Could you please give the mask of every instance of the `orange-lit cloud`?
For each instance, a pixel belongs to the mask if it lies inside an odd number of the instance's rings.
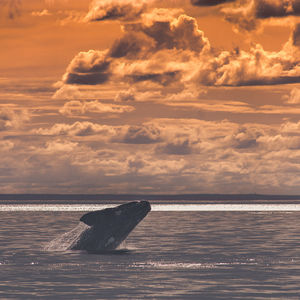
[[[298,88],[293,88],[290,93],[289,95],[285,95],[284,98],[285,99],[287,100],[287,103],[292,104],[299,104],[300,102],[300,89]]]
[[[165,191],[171,186],[177,191],[185,187],[190,176],[197,179],[188,183],[190,189],[197,190],[200,181],[201,190],[206,191],[214,186],[217,191],[223,191],[226,184],[241,184],[240,188],[244,189],[248,185],[247,191],[254,186],[259,190],[264,190],[271,186],[276,190],[280,189],[288,189],[298,182],[293,173],[300,169],[296,162],[299,157],[300,141],[299,132],[299,123],[289,122],[283,123],[281,128],[253,123],[240,125],[227,121],[217,122],[188,119],[155,119],[140,126],[129,127],[125,126],[106,126],[84,122],[77,122],[71,125],[63,124],[57,124],[49,131],[41,129],[36,133],[53,137],[43,144],[35,144],[23,149],[23,155],[30,155],[34,158],[27,163],[33,166],[42,158],[47,158],[50,177],[55,176],[59,178],[67,175],[70,184],[76,184],[78,176],[84,181],[80,185],[87,184],[100,171],[102,180],[107,183],[114,179],[120,184],[132,182],[131,179],[141,178],[129,188],[141,191],[145,185],[141,182],[147,178],[148,188],[152,191],[156,190]],[[95,136],[94,142],[100,139],[102,149],[83,143],[84,139],[91,135]],[[22,173],[28,178],[34,179],[38,174],[34,168],[28,168]],[[98,191],[112,191],[113,187],[109,185],[98,185]],[[134,155],[127,147],[134,143],[135,151]],[[165,180],[157,181],[157,175],[164,175]],[[71,176],[66,173],[76,171],[77,176]],[[8,157],[9,162],[14,154],[15,149]],[[53,159],[59,153],[59,159]],[[223,178],[218,182],[217,177]],[[15,162],[13,166],[19,168]],[[111,138],[114,134],[117,139]]]
[[[147,4],[150,0],[133,0],[135,1],[129,0],[93,0],[90,5],[89,11],[83,20],[87,22],[92,21],[98,21],[112,19],[132,20],[138,17],[146,10]]]
[[[272,18],[282,18],[290,16],[300,16],[300,4],[298,0],[248,0],[246,1],[236,1],[236,5],[231,6],[223,8],[222,11],[224,13],[226,20],[237,25],[240,28],[248,30],[252,30],[255,29],[260,21],[261,20]]]
[[[2,18],[0,57],[1,62],[0,87],[0,154],[1,176],[0,187],[3,192],[36,193],[215,193],[299,193],[300,149],[300,65],[298,1],[224,1],[189,1],[91,1],[90,5],[85,1],[58,1],[50,2],[22,1],[22,13],[19,18]],[[240,29],[248,29],[249,33],[233,30],[232,24]],[[231,23],[224,21],[224,15]]]
[[[74,101],[66,102],[63,107],[59,110],[61,114],[69,116],[78,115],[80,115],[92,112],[93,113],[116,113],[118,114],[135,110],[134,106],[122,105],[112,104],[102,103],[98,101],[88,101],[80,102],[82,101],[72,100]]]
[[[294,29],[293,34],[279,52],[265,51],[261,45],[257,44],[247,51],[236,49],[232,51],[217,51],[211,47],[210,42],[199,28],[195,19],[179,12],[170,11],[165,9],[155,9],[140,16],[141,21],[123,24],[124,35],[113,43],[110,49],[101,51],[97,50],[91,50],[87,52],[80,52],[70,63],[62,79],[63,84],[61,89],[65,89],[65,84],[86,85],[104,85],[114,81],[128,85],[126,90],[116,93],[116,101],[143,99],[150,90],[154,90],[162,95],[183,93],[198,96],[195,91],[204,86],[247,86],[276,85],[300,82],[300,50],[298,46],[298,24]],[[157,97],[153,93],[153,98]]]
[[[0,131],[3,130],[13,128],[18,128],[25,122],[30,120],[30,115],[28,111],[24,109],[23,110],[17,109],[19,110],[8,108],[0,108]]]

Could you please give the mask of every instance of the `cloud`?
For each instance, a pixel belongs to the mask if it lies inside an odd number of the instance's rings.
[[[300,82],[300,63],[298,50],[294,49],[288,42],[281,51],[275,52],[265,51],[261,45],[257,44],[256,46],[251,48],[249,52],[244,51],[232,52],[223,51],[216,57],[201,62],[196,78],[200,83],[205,85],[228,86],[240,86],[263,85],[271,85],[293,83]]]
[[[132,83],[136,83],[148,81],[159,84],[162,86],[168,86],[173,83],[176,82],[180,81],[180,72],[178,71],[167,71],[169,72],[159,73],[136,73],[128,75],[128,81]]]
[[[6,152],[11,151],[14,147],[14,143],[12,141],[6,140],[0,140],[0,146],[1,152]]]
[[[263,20],[271,18],[281,18],[291,16],[300,16],[300,2],[297,0],[248,0],[246,1],[236,1],[236,5],[231,6],[222,8],[221,12],[222,11],[224,15],[226,20],[236,25],[238,28],[246,30],[252,30],[256,29],[258,24]]]
[[[293,88],[288,96],[284,96],[284,99],[286,99],[286,102],[290,104],[299,104],[300,102],[300,89],[298,88]]]
[[[52,96],[53,99],[62,100],[95,100],[100,98],[103,99],[111,99],[111,96],[112,92],[106,88],[104,87],[103,89],[99,88],[99,85],[94,85],[72,84],[65,84],[61,81],[57,82],[53,85],[57,89],[53,95]]]
[[[146,10],[148,1],[146,0],[93,0],[90,6],[89,11],[83,20],[86,22],[96,21],[109,20],[120,19],[124,21],[133,20],[137,18]]]
[[[292,37],[293,43],[293,45],[294,45],[298,47],[300,47],[300,23],[296,24]]]
[[[282,133],[290,135],[295,135],[300,136],[300,122],[294,123],[296,122],[286,122],[282,124],[280,130]]]
[[[27,110],[23,110],[7,108],[0,108],[0,131],[5,130],[12,129],[16,129],[20,127],[26,122],[30,120],[30,115],[28,111]]]
[[[70,124],[59,123],[54,125],[50,128],[40,128],[33,131],[35,134],[42,135],[65,136],[63,135],[76,136],[82,136],[80,137],[86,136],[100,134],[106,137],[117,134],[114,128],[110,126],[98,124],[86,121],[82,122],[77,121],[76,123]]]
[[[155,9],[150,13],[146,14],[140,23],[124,24],[124,30],[129,33],[133,33],[138,32],[143,34],[154,43],[154,50],[149,46],[149,51],[158,51],[164,49],[188,50],[199,53],[205,48],[211,48],[208,40],[204,35],[203,31],[199,29],[195,18],[190,17],[184,14],[181,14],[177,17],[173,15],[175,13],[162,9]]]
[[[158,146],[155,150],[159,153],[170,155],[187,155],[192,153],[192,147],[190,143],[189,139],[185,138],[178,138],[176,139],[168,142],[163,145]]]
[[[45,152],[56,153],[69,153],[73,151],[74,151],[78,144],[78,143],[71,142],[69,141],[64,141],[56,140],[54,141],[50,141],[46,143]]]
[[[180,99],[186,101],[176,101],[172,98],[170,99],[166,99],[165,105],[176,107],[181,107],[185,109],[194,109],[198,111],[219,112],[224,112],[236,114],[240,115],[243,114],[250,114],[258,116],[259,114],[274,115],[296,115],[300,113],[300,108],[298,107],[287,105],[263,105],[253,106],[243,102],[233,101],[215,101],[211,100],[205,101],[191,101],[187,99],[182,98]],[[282,99],[288,100],[290,97],[290,95],[284,95]],[[297,95],[297,93],[293,91],[292,95]],[[286,102],[289,104],[297,104],[295,103],[290,103]]]
[[[144,124],[146,125],[138,126],[133,126],[125,127],[122,134],[113,138],[113,141],[129,144],[151,144],[159,142],[161,138],[160,134],[160,130],[155,126],[151,124]]]
[[[147,123],[140,125],[127,125],[119,126],[105,125],[94,123],[87,121],[82,122],[78,121],[72,124],[58,123],[49,128],[42,128],[36,129],[31,132],[38,135],[59,136],[82,137],[88,136],[97,135],[97,140],[108,141],[113,143],[142,145],[143,144],[152,144],[160,142],[162,138],[161,133],[158,127],[151,123],[147,124]]]
[[[29,133],[36,135],[31,139],[19,139],[15,137],[13,142],[8,138],[0,142],[0,161],[1,169],[6,175],[1,178],[0,187],[6,191],[15,192],[36,191],[45,191],[66,192],[71,190],[78,193],[85,191],[90,193],[137,192],[151,193],[156,192],[189,192],[202,193],[209,192],[213,187],[215,192],[271,192],[278,191],[296,193],[300,182],[297,176],[299,172],[300,146],[299,122],[285,121],[278,125],[268,125],[257,123],[246,123],[242,125],[227,120],[219,121],[208,121],[193,119],[172,119],[160,118],[134,126],[127,124],[118,126],[92,123],[93,122],[76,122],[72,124],[58,124]]]
[[[138,175],[150,176],[148,175],[152,173],[152,176],[161,176],[159,175],[169,176],[173,174],[181,174],[181,173],[184,168],[186,163],[183,159],[175,160],[170,159],[168,160],[159,159],[157,158],[153,160],[153,157],[146,156],[142,161],[142,167],[138,168]],[[131,168],[136,166],[136,162],[135,164],[131,161],[129,165]],[[150,189],[153,190],[153,188]]]
[[[291,15],[300,15],[300,4],[298,0],[285,0],[281,1],[275,0],[254,0],[255,6],[255,16],[262,19],[266,18],[275,17],[285,17]]]
[[[45,16],[49,16],[52,14],[46,9],[45,9],[41,11],[35,11],[31,13],[33,17],[34,16],[41,17]]]
[[[70,101],[64,104],[64,106],[58,111],[62,114],[67,116],[82,115],[88,113],[116,113],[118,114],[126,112],[131,112],[135,110],[133,106],[102,103],[98,101],[84,101],[84,102],[73,100],[75,101]]]
[[[263,130],[261,130],[257,128],[247,128],[247,126],[243,126],[245,127],[240,127],[231,135],[229,141],[230,139],[231,146],[235,149],[247,149],[252,148],[258,146],[258,138],[264,134]]]
[[[249,51],[237,49],[233,51],[222,51],[211,48],[209,41],[198,27],[196,19],[176,11],[164,9],[153,9],[152,11],[142,14],[138,21],[123,24],[124,35],[120,39],[116,40],[110,48],[104,51],[92,50],[85,52],[80,52],[70,63],[62,79],[61,91],[57,91],[54,97],[58,97],[62,94],[68,94],[68,89],[64,85],[105,85],[118,83],[124,89],[116,93],[115,101],[151,99],[148,94],[152,92],[152,99],[172,99],[170,95],[193,95],[194,99],[198,98],[202,88],[206,86],[245,86],[274,85],[300,82],[300,50],[297,46],[299,26],[296,26],[294,31],[290,38],[280,51],[267,51],[259,44],[253,45]],[[242,5],[239,9],[245,9]]]
[[[63,82],[67,84],[72,84],[85,85],[83,84],[91,85],[102,84],[108,81],[110,74],[108,70],[111,62],[107,58],[106,51],[100,51],[90,50],[87,52],[81,52],[75,56],[69,65],[66,72],[63,77]]]
[[[85,98],[86,96],[86,94],[80,91],[77,86],[73,85],[66,84],[62,86],[60,82],[58,85],[56,86],[60,88],[53,94],[52,98],[55,99],[78,99]]]
[[[202,53],[209,51],[210,45],[208,40],[199,28],[195,19],[186,15],[181,15],[174,17],[175,12],[164,9],[155,9],[150,13],[144,14],[141,22],[124,24],[124,36],[119,39],[106,51],[91,50],[87,52],[80,52],[70,63],[62,79],[63,84],[90,85],[96,85],[105,84],[109,82],[122,82],[140,86],[150,84],[163,87],[171,86],[182,89],[184,82],[190,78],[183,78],[185,73],[189,72],[189,68],[192,63],[192,57],[196,57]]]
[[[117,93],[114,100],[117,102],[121,102],[134,101],[136,100],[135,91],[133,89],[129,89],[129,90],[118,92],[120,93]]]
[[[237,0],[191,0],[191,4],[197,6],[214,6],[230,2],[233,2]]]
[[[146,56],[154,47],[154,41],[145,35],[138,32],[126,32],[124,36],[120,39],[116,40],[110,49],[109,55],[113,58],[119,58],[124,57],[133,58]]]

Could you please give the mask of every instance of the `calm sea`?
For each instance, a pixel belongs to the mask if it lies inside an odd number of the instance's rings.
[[[104,207],[97,205],[66,205],[0,205],[0,299],[205,299],[300,299],[300,205],[251,206],[201,205],[153,205],[153,209],[129,236],[120,250],[109,254],[90,254],[78,251],[45,251],[44,246],[55,237],[75,227],[81,215],[86,211]]]

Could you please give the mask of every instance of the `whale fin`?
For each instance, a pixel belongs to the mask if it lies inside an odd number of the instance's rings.
[[[106,209],[94,211],[87,213],[80,218],[80,221],[90,226],[98,225],[104,222],[107,222],[108,218],[110,218],[113,214],[113,210],[112,208],[108,208]]]

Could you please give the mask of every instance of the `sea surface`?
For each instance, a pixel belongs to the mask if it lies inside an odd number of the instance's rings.
[[[148,215],[133,231],[119,250],[106,254],[90,254],[83,251],[47,251],[44,245],[59,235],[77,226],[80,216],[87,211],[107,207],[99,205],[71,205],[65,203],[61,205],[0,205],[0,299],[205,299],[300,299],[300,206],[295,204],[278,206],[280,204],[258,206],[194,205],[153,205],[152,210]]]

